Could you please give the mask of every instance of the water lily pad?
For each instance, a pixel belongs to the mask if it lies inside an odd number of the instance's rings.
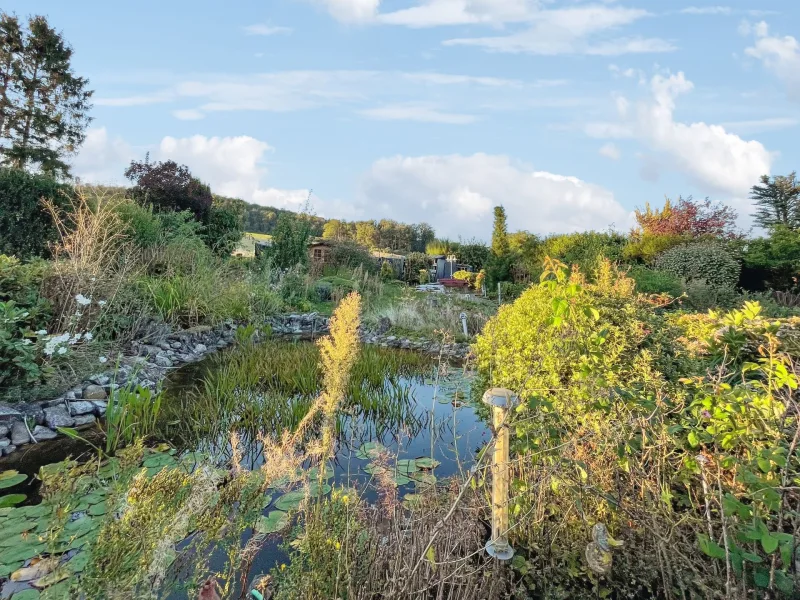
[[[264,534],[269,534],[278,532],[285,528],[289,523],[289,518],[286,512],[275,510],[270,512],[267,516],[261,518],[256,522],[255,529],[258,532]]]
[[[400,473],[396,473],[392,478],[392,480],[396,486],[404,485],[410,483],[411,479],[405,475]]]
[[[148,468],[153,467],[172,465],[176,464],[176,460],[171,456],[167,454],[153,454],[147,458],[142,462],[143,466]]]
[[[403,499],[403,503],[405,507],[411,510],[418,509],[421,505],[423,500],[423,496],[418,494],[406,494]]]
[[[74,573],[78,573],[83,571],[89,563],[90,555],[88,551],[80,552],[67,562],[66,565],[67,568]]]
[[[273,499],[273,495],[269,494],[265,494],[262,503],[262,508],[267,508],[271,503]]]
[[[275,504],[276,508],[282,511],[294,510],[298,508],[305,497],[305,490],[296,490],[298,491],[289,492],[280,497]]]
[[[98,523],[92,518],[88,516],[85,516],[73,521],[68,522],[64,527],[64,532],[71,535],[76,535],[80,531],[85,532],[98,526]]]
[[[375,458],[387,449],[384,446],[378,442],[367,442],[360,447],[355,456],[363,460],[369,460]]]
[[[24,501],[28,497],[23,494],[8,494],[10,495],[0,496],[0,507],[12,507]]]
[[[98,470],[98,476],[102,479],[112,479],[117,477],[121,472],[121,468],[117,459],[110,459],[107,463],[103,464]]]
[[[406,474],[413,473],[418,470],[418,468],[415,459],[401,459],[396,462],[396,468],[398,472]]]
[[[363,468],[368,473],[372,475],[377,475],[387,471],[386,467],[374,463],[370,463]]]
[[[39,579],[32,582],[33,586],[41,589],[49,587],[66,579],[70,576],[70,571],[65,568],[60,568],[50,573]]]
[[[15,521],[5,524],[2,529],[2,533],[6,536],[17,536],[23,533],[35,530],[39,524],[37,521],[25,519],[23,520]],[[0,546],[12,545],[2,543],[6,540],[0,540]]]
[[[437,480],[436,476],[430,473],[415,473],[410,476],[412,480],[413,480],[424,485],[434,485]]]
[[[52,507],[44,504],[21,507],[17,508],[15,513],[29,518],[37,518],[49,515],[52,513]]]
[[[36,556],[46,548],[46,545],[38,540],[38,536],[29,536],[28,541],[22,543],[12,547],[4,549],[0,554],[0,564],[7,564],[29,559]]]
[[[21,474],[14,470],[9,470],[0,472],[0,489],[6,489],[17,485],[23,482],[27,479],[27,475]]]
[[[440,465],[440,461],[427,457],[423,457],[415,459],[416,464],[418,468],[425,469],[431,469],[436,467]]]
[[[11,596],[11,600],[39,600],[40,596],[40,591],[33,589],[25,589],[15,593]]]
[[[4,563],[6,564],[0,563],[0,578],[5,578],[24,564],[24,561],[20,560],[19,561]]]
[[[320,487],[317,481],[312,481],[309,486],[309,492],[311,496],[326,495],[331,492],[331,486],[327,484],[324,484]]]
[[[70,591],[70,585],[69,581],[63,581],[45,589],[41,594],[41,600],[69,600],[73,597]]]
[[[334,477],[334,471],[333,466],[328,463],[325,467],[323,474],[323,476],[326,480]],[[310,480],[314,481],[318,479],[319,475],[319,467],[312,467],[308,472],[308,476]]]

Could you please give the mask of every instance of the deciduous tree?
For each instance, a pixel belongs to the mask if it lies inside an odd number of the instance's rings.
[[[193,212],[197,220],[206,222],[213,200],[209,187],[194,177],[187,166],[171,161],[149,163],[149,154],[143,162],[132,161],[124,175],[136,184],[129,192],[132,198],[145,205],[150,204],[157,210],[166,211],[178,211],[189,210]]]

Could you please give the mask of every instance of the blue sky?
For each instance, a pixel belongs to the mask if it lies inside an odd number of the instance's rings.
[[[510,228],[543,233],[629,227],[632,208],[682,194],[727,201],[740,211],[742,226],[748,226],[748,190],[762,173],[783,174],[800,167],[800,4],[792,0],[686,0],[392,0],[142,1],[131,3],[90,1],[6,0],[5,11],[45,14],[75,48],[75,71],[90,78],[95,93],[92,129],[73,166],[86,181],[120,182],[125,164],[145,154],[184,162],[217,192],[264,204],[297,208],[312,188],[314,210],[325,217],[382,218],[430,222],[443,236],[489,237],[492,207],[501,202],[508,210]]]

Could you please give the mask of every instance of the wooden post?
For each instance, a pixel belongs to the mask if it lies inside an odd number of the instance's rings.
[[[503,388],[491,388],[484,393],[483,401],[492,407],[495,433],[495,443],[493,455],[492,474],[492,529],[491,538],[486,546],[487,553],[501,560],[508,560],[513,557],[514,551],[508,542],[507,535],[509,528],[509,489],[510,485],[509,454],[509,429],[507,421],[508,410],[516,403],[516,397],[510,390]]]
[[[497,286],[498,298],[498,303],[499,305],[502,304],[501,291],[501,282],[498,282]]]

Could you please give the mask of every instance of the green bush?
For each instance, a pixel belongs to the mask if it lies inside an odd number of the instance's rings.
[[[641,262],[648,265],[653,263],[657,256],[672,248],[688,241],[686,236],[676,235],[657,235],[646,233],[636,237],[631,237],[630,241],[624,248],[622,254],[622,258],[629,262]]]
[[[380,276],[382,281],[390,281],[396,279],[396,273],[394,269],[389,261],[383,261],[381,265]]]
[[[60,184],[47,176],[32,174],[22,170],[1,167],[0,172],[0,254],[15,255],[21,258],[50,255],[49,245],[57,240],[57,232],[50,215],[43,208],[41,201],[46,198],[59,207],[66,207],[74,196],[74,190],[70,185]]]
[[[514,301],[521,296],[524,291],[528,288],[530,284],[524,283],[502,282],[500,285],[500,296],[503,303],[509,303]]]
[[[233,210],[224,208],[212,207],[208,217],[208,221],[203,230],[202,237],[206,244],[219,256],[228,256],[231,254],[242,237],[242,233],[239,216]]]
[[[684,291],[684,287],[681,278],[669,272],[656,270],[641,266],[633,266],[627,274],[635,281],[635,288],[637,292],[647,294],[667,294],[675,298],[680,297]]]
[[[490,253],[489,247],[482,243],[475,241],[465,243],[461,243],[456,250],[456,256],[459,263],[466,265],[470,265],[476,273],[485,267],[489,259]]]
[[[365,271],[371,273],[378,273],[378,267],[377,262],[367,247],[351,241],[340,241],[332,244],[326,263],[327,266],[331,266],[337,268],[344,268],[353,269],[361,267]]]
[[[158,215],[154,213],[151,205],[143,206],[131,201],[120,203],[118,209],[120,218],[124,227],[124,231],[139,248],[150,248],[162,242],[162,223]]]
[[[741,269],[741,265],[723,245],[717,242],[707,241],[676,246],[659,255],[656,259],[655,264],[656,269],[676,275],[688,283],[694,281],[705,281],[708,285],[725,290],[733,290],[737,283]]]
[[[420,283],[420,271],[429,267],[430,263],[430,259],[427,254],[418,252],[411,252],[406,257],[404,278],[407,283],[414,285]]]

